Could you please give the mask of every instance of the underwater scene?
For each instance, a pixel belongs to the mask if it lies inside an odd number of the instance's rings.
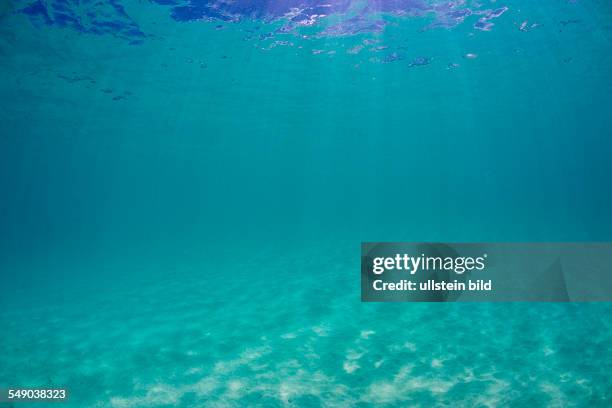
[[[611,407],[612,401],[612,303],[362,303],[360,297],[360,246],[362,242],[612,242],[612,2],[599,0],[0,0],[0,387],[65,388],[70,396],[63,402],[0,401],[0,407],[46,407]]]

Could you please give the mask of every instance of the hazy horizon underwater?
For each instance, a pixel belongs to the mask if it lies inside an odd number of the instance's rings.
[[[0,0],[0,387],[68,387],[71,397],[65,402],[0,402],[0,406],[131,407],[604,407],[612,406],[612,306],[608,303],[367,304],[359,302],[360,243],[366,241],[419,242],[603,242],[612,240],[612,107],[612,3],[601,0],[465,0],[288,0],[273,2],[245,0]]]

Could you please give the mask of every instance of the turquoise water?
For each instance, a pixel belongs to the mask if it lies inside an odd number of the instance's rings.
[[[606,407],[612,404],[612,307],[608,304],[361,304],[359,289],[359,253],[361,241],[611,241],[611,185],[612,8],[607,1],[468,2],[471,12],[509,7],[482,30],[477,13],[450,24],[448,13],[368,13],[357,23],[337,15],[319,18],[313,26],[286,27],[286,17],[232,10],[243,18],[210,17],[210,9],[191,18],[167,5],[130,1],[93,3],[62,3],[1,0],[0,17],[0,386],[67,386],[72,393],[66,407],[200,407],[493,406]],[[101,22],[76,25],[67,21],[92,19]],[[14,407],[42,405],[16,402]]]

